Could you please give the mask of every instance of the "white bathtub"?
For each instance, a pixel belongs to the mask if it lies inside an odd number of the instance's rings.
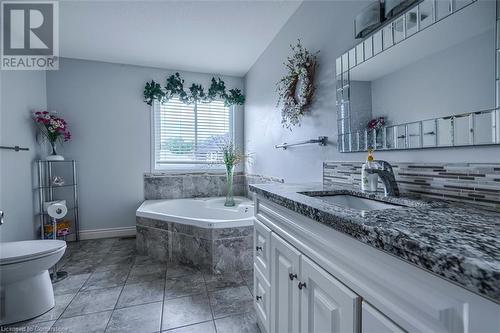
[[[225,197],[213,197],[211,198],[197,198],[181,199],[159,200],[147,200],[136,210],[136,216],[141,217],[207,228],[225,228],[249,226],[253,225],[253,218],[254,210],[252,201],[244,197],[235,197],[236,206],[232,207],[224,207]]]

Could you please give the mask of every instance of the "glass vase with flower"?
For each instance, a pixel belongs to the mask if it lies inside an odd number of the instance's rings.
[[[244,160],[246,156],[237,149],[232,141],[227,141],[222,145],[221,150],[223,161],[226,171],[226,198],[224,206],[229,207],[235,206],[235,203],[233,189],[233,185],[234,169],[236,165],[240,163]]]
[[[44,111],[34,112],[33,119],[38,128],[40,132],[49,142],[51,146],[51,151],[50,155],[46,157],[46,160],[55,161],[64,160],[64,157],[58,154],[56,150],[56,144],[58,141],[63,142],[69,141],[71,138],[71,134],[68,128],[66,121],[62,118],[58,116],[53,112]]]

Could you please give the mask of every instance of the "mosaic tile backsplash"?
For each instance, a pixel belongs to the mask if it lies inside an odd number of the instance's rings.
[[[500,163],[485,164],[469,163],[402,163],[391,162],[401,193],[409,193],[423,197],[470,203],[487,207],[500,211]],[[328,185],[333,185],[337,183],[354,185],[356,188],[360,188],[362,162],[344,162],[331,161],[323,163],[323,184]],[[379,189],[383,191],[383,185],[379,179]]]
[[[146,173],[144,176],[144,194],[145,200],[164,199],[173,199],[199,197],[205,197],[226,196],[226,178],[225,174],[217,173]],[[235,196],[249,196],[248,184],[262,184],[272,182],[283,182],[282,179],[253,174],[235,173],[233,181],[233,192]]]

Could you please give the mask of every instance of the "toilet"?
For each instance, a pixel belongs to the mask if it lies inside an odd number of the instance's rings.
[[[4,242],[0,244],[0,326],[26,320],[39,316],[54,307],[55,303],[52,285],[48,270],[61,259],[66,249],[66,242],[59,240],[33,240],[29,241]]]

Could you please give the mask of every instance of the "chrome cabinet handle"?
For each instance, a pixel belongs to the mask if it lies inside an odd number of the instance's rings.
[[[304,282],[299,282],[298,284],[298,288],[301,290],[304,288],[306,288],[306,283]]]
[[[289,278],[292,282],[294,278],[297,278],[297,274],[289,273]]]

